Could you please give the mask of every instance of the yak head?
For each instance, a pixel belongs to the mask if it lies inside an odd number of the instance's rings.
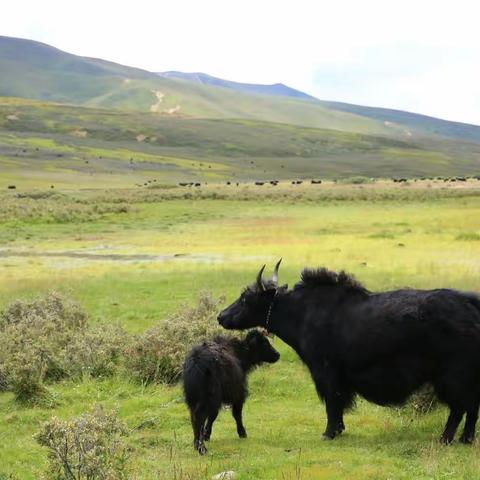
[[[241,330],[256,327],[263,327],[268,328],[268,320],[275,296],[279,290],[287,289],[287,286],[278,287],[278,270],[280,265],[281,259],[276,265],[271,279],[265,281],[262,277],[265,265],[259,270],[255,283],[245,288],[238,299],[222,311],[218,316],[218,321],[225,329],[237,329]]]
[[[251,330],[247,335],[244,342],[247,347],[250,356],[250,360],[253,365],[259,365],[265,362],[268,363],[274,363],[278,361],[280,357],[280,355],[277,350],[273,347],[266,336],[257,330]]]

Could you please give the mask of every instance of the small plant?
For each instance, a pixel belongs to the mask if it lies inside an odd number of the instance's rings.
[[[480,241],[480,233],[472,232],[463,232],[456,236],[455,240],[466,241]]]
[[[137,337],[125,351],[126,366],[135,378],[146,384],[154,382],[173,383],[180,378],[183,362],[186,354],[191,346],[224,331],[216,321],[219,305],[225,300],[221,298],[216,301],[209,292],[201,292],[196,307],[183,306],[166,320]]]
[[[435,393],[433,386],[428,385],[422,388],[411,397],[410,402],[411,405],[415,411],[420,414],[425,414],[429,413],[438,407],[439,403],[438,399]]]
[[[39,444],[48,448],[48,478],[59,480],[119,480],[128,478],[128,471],[127,467],[129,454],[123,438],[128,434],[126,426],[118,418],[116,412],[106,412],[98,407],[95,411],[80,416],[67,421],[63,421],[55,417],[44,424],[40,433],[36,435],[36,439]]]
[[[362,176],[351,176],[353,177],[348,177],[340,180],[338,183],[347,184],[368,184],[375,183],[376,179],[374,178]]]

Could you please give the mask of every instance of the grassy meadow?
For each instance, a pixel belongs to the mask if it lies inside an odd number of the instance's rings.
[[[74,297],[88,312],[91,322],[120,324],[131,333],[142,332],[178,309],[183,301],[194,304],[201,290],[211,290],[215,296],[225,295],[227,303],[235,299],[243,286],[253,281],[260,266],[266,262],[271,269],[279,257],[284,257],[279,280],[293,286],[303,266],[327,266],[333,270],[346,269],[372,290],[385,290],[406,286],[422,288],[449,287],[480,292],[480,188],[474,181],[452,188],[424,182],[406,187],[387,182],[365,185],[280,186],[275,189],[247,187],[236,191],[217,184],[196,193],[188,189],[102,190],[22,193],[6,192],[0,195],[0,308],[17,299],[57,290]],[[443,408],[422,417],[411,409],[385,409],[359,400],[357,408],[346,416],[347,431],[334,442],[321,441],[326,415],[305,368],[289,347],[273,339],[282,356],[277,364],[259,369],[250,376],[250,398],[245,405],[244,420],[250,438],[239,440],[229,411],[222,412],[214,427],[207,457],[200,457],[193,449],[191,428],[180,386],[141,386],[122,374],[103,380],[67,381],[50,386],[58,403],[52,408],[19,406],[11,393],[0,393],[0,479],[12,474],[23,480],[40,478],[46,466],[46,452],[32,437],[53,414],[66,419],[88,410],[97,403],[116,410],[132,431],[127,441],[131,449],[131,479],[208,479],[220,471],[235,470],[238,479],[452,479],[480,479],[480,445],[443,447],[437,441],[447,414]]]

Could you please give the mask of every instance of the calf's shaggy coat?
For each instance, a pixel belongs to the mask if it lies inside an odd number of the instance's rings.
[[[232,413],[236,422],[238,435],[244,439],[247,435],[242,420],[242,409],[248,393],[247,386],[247,375],[254,368],[265,362],[274,363],[279,359],[279,354],[271,345],[267,338],[258,331],[254,330],[249,332],[244,340],[219,336],[192,349],[186,358],[183,370],[183,383],[186,402],[189,408],[194,436],[194,448],[202,455],[207,452],[204,442],[210,439],[213,424],[222,404],[232,405]]]
[[[300,282],[291,290],[277,285],[278,263],[273,278],[267,282],[262,279],[263,268],[258,274],[256,283],[245,289],[239,299],[219,314],[218,321],[226,329],[242,329],[260,326],[277,335],[297,352],[309,369],[319,395],[326,402],[327,422],[324,438],[332,439],[344,430],[343,414],[353,403],[355,395],[359,394],[371,402],[384,406],[401,404],[415,391],[425,384],[432,384],[439,399],[448,405],[450,413],[440,440],[450,444],[462,419],[466,413],[465,427],[459,441],[470,444],[474,438],[480,400],[480,298],[474,294],[448,289],[425,290],[405,289],[377,293],[369,291],[345,272],[335,273],[323,268],[316,270],[304,269]]]

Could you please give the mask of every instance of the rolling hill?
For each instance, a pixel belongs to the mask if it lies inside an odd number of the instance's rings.
[[[69,54],[58,49],[36,41],[0,36],[0,95],[51,101],[93,107],[160,113],[205,118],[238,118],[264,121],[404,138],[412,136],[434,135],[461,140],[480,142],[480,127],[456,122],[450,122],[407,112],[360,106],[320,100],[281,84],[269,85],[245,84],[223,80],[202,73],[188,74],[177,72],[166,72],[159,74],[102,60]]]
[[[480,127],[398,111],[321,101],[283,85],[263,86],[226,81],[202,74],[167,73],[163,75],[98,59],[73,55],[35,41],[0,36],[0,181],[23,184],[25,188],[38,185],[47,186],[52,182],[69,187],[143,184],[149,178],[168,183],[191,180],[214,181],[233,179],[244,181],[274,178],[337,178],[357,175],[374,176],[417,176],[478,174],[480,170]]]

